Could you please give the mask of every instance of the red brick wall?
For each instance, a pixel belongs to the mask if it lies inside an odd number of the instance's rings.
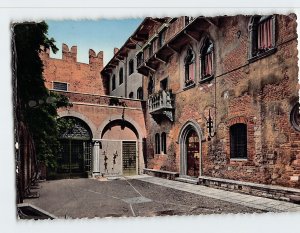
[[[98,94],[105,94],[104,86],[100,77],[100,72],[103,67],[103,53],[101,50],[97,55],[93,50],[89,49],[89,64],[77,62],[77,46],[73,46],[69,49],[67,45],[63,44],[62,47],[62,59],[49,58],[49,51],[41,53],[41,58],[44,65],[44,71],[45,83],[47,88],[51,89],[53,88],[52,83],[53,81],[64,82],[68,83],[68,91],[75,92],[89,93]]]
[[[212,25],[202,34],[209,36],[214,43],[215,67],[215,79],[199,84],[199,50],[202,41],[196,42],[191,40],[190,44],[196,53],[196,86],[190,89],[183,90],[184,71],[183,73],[184,47],[179,54],[174,54],[165,65],[161,64],[154,76],[157,92],[159,88],[159,81],[169,76],[169,86],[176,95],[175,102],[175,123],[164,121],[157,123],[149,115],[146,122],[148,133],[147,143],[151,145],[148,149],[148,166],[153,168],[179,171],[180,163],[180,147],[178,143],[178,138],[180,130],[185,123],[191,119],[195,120],[201,128],[203,133],[202,151],[203,175],[261,183],[300,187],[299,181],[292,181],[291,176],[300,175],[300,133],[291,126],[290,119],[291,110],[298,99],[298,80],[296,26],[296,15],[276,15],[276,43],[277,51],[273,54],[250,63],[248,62],[249,38],[248,30],[249,16],[222,17],[217,20],[212,19],[217,25]],[[236,161],[230,160],[229,126],[234,122],[246,122],[248,130],[248,151],[249,159],[245,161]],[[154,134],[166,130],[167,135],[168,155],[153,155]],[[211,114],[216,125],[216,136],[209,141],[206,125],[206,120],[208,116],[208,109],[214,109],[214,101],[216,101],[216,116]]]

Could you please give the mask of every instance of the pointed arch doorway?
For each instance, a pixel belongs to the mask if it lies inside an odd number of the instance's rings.
[[[202,134],[200,126],[196,122],[192,121],[188,121],[182,128],[179,135],[180,151],[180,175],[183,176],[194,177],[198,177],[202,175],[202,168],[201,164],[202,160],[201,153],[201,142]]]

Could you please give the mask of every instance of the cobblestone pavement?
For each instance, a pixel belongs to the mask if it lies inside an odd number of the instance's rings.
[[[137,216],[189,215],[233,213],[258,213],[269,212],[300,211],[299,205],[274,200],[235,193],[206,187],[198,185],[188,184],[180,182],[157,178],[145,175],[139,175],[112,180],[102,179],[70,179],[51,181],[47,181],[40,183],[40,198],[36,199],[27,199],[25,202],[32,204],[60,218],[80,218]]]

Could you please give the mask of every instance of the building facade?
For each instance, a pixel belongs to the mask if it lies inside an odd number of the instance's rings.
[[[95,174],[127,174],[125,168],[132,155],[136,157],[134,166],[135,174],[145,172],[170,178],[178,176],[178,180],[195,180],[219,186],[223,182],[243,182],[300,188],[300,144],[298,72],[296,20],[296,15],[291,15],[199,17],[153,18],[147,17],[119,50],[115,49],[113,57],[104,68],[101,61],[103,53],[96,54],[90,51],[90,64],[78,65],[71,47],[69,60],[60,61],[64,67],[55,66],[58,73],[58,68],[69,74],[72,80],[64,92],[74,104],[73,108],[60,111],[61,116],[69,116],[78,117],[88,125],[91,132],[86,141],[92,141],[91,170]],[[45,63],[45,76],[50,88],[56,81],[69,83],[62,71],[61,75],[62,79],[54,78],[51,62],[56,63],[46,55],[43,59]],[[77,72],[84,74],[78,80],[72,76]],[[83,85],[83,80],[94,85]],[[97,144],[103,149],[95,149]],[[118,169],[114,167],[116,163],[120,165]],[[126,153],[130,155],[125,162]],[[73,66],[77,71],[71,71]],[[90,71],[84,73],[85,68]],[[131,142],[136,142],[135,147]]]
[[[298,83],[296,15],[273,15],[269,16],[245,16],[202,18],[183,17],[172,19],[156,32],[149,32],[149,40],[145,42],[146,46],[139,51],[137,56],[142,58],[139,62],[138,71],[146,76],[148,104],[146,117],[147,133],[147,163],[149,168],[179,172],[180,176],[196,177],[203,176],[251,182],[294,187],[299,187],[299,158],[298,103]]]
[[[73,106],[70,108],[63,108],[58,110],[59,120],[72,120],[72,130],[68,130],[60,135],[60,141],[62,146],[61,152],[58,156],[58,168],[54,171],[48,171],[48,178],[83,176],[105,176],[132,175],[141,173],[144,167],[143,150],[143,140],[146,136],[143,110],[141,101],[132,99],[106,95],[110,91],[108,83],[105,83],[101,77],[100,73],[103,68],[103,51],[96,54],[93,50],[89,50],[89,64],[77,62],[77,47],[73,46],[69,50],[67,45],[62,44],[62,59],[55,59],[50,57],[48,52],[41,54],[41,58],[44,64],[44,72],[45,82],[50,91],[56,92],[64,95],[68,97]]]

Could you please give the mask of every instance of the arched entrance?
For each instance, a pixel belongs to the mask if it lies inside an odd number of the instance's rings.
[[[101,133],[101,137],[102,147],[100,150],[100,171],[102,174],[107,176],[112,175],[136,175],[138,171],[138,132],[136,128],[129,122],[125,120],[121,119],[116,119],[109,122],[103,129]]]
[[[80,119],[75,117],[63,117],[59,119],[60,123],[65,123],[63,124],[68,126],[64,128],[61,133],[59,139],[61,147],[58,156],[57,162],[58,164],[57,169],[57,173],[64,177],[84,177],[88,176],[91,172],[92,158],[92,134],[90,129],[86,123]]]
[[[200,126],[195,122],[193,121],[188,121],[182,128],[179,135],[180,151],[180,175],[183,176],[197,177],[201,175],[202,172],[201,167],[201,137],[202,135]]]
[[[187,166],[187,170],[186,172],[188,176],[197,177],[199,176],[199,160],[200,156],[199,152],[199,138],[195,130],[191,129],[188,133],[186,140],[186,146]]]

